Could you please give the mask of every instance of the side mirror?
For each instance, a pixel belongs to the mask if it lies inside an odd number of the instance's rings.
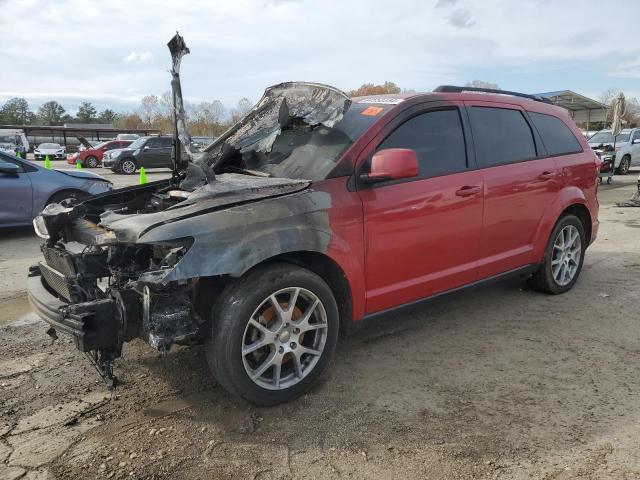
[[[375,183],[390,180],[395,180],[416,177],[418,174],[418,163],[416,153],[410,149],[392,148],[379,151],[374,154],[371,161],[371,168],[370,173],[361,175],[361,180],[366,183]]]
[[[143,150],[148,150],[150,147],[147,145],[146,144],[143,148]]]
[[[0,162],[0,173],[12,175],[16,175],[18,174],[20,170],[19,166],[12,163],[1,161]]]
[[[633,140],[632,143],[633,144],[640,144],[640,138],[637,138]]]

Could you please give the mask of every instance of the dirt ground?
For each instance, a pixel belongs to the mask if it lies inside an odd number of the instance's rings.
[[[518,279],[443,298],[404,314],[390,314],[360,333],[341,342],[328,376],[307,395],[293,403],[273,408],[256,408],[227,397],[208,372],[202,348],[178,348],[162,356],[141,342],[128,344],[115,369],[123,384],[112,394],[106,391],[90,365],[66,337],[54,343],[45,335],[44,325],[29,313],[0,328],[0,478],[42,479],[129,478],[152,479],[401,478],[442,479],[640,479],[640,258],[640,208],[616,208],[612,203],[630,198],[638,172],[600,188],[601,228],[599,239],[588,251],[580,280],[570,293],[553,297],[532,292]],[[2,262],[8,262],[6,243],[20,244],[21,232],[2,242]],[[24,298],[15,292],[14,304]]]

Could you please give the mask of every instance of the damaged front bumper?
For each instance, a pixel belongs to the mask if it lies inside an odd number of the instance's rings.
[[[115,385],[116,380],[112,372],[112,362],[121,355],[124,343],[138,337],[144,339],[153,347],[159,350],[166,350],[172,344],[193,344],[202,341],[199,318],[193,307],[196,280],[163,284],[153,283],[163,275],[148,276],[149,283],[140,282],[141,271],[119,272],[115,266],[125,258],[141,257],[145,253],[153,256],[154,245],[114,245],[75,253],[66,249],[62,242],[52,246],[46,243],[42,247],[44,260],[30,268],[27,281],[28,299],[33,309],[50,327],[48,333],[55,339],[58,333],[69,335],[73,338],[77,349],[86,354],[110,387]],[[169,252],[168,257],[175,260],[181,247],[165,247]],[[126,276],[115,281],[114,276]],[[167,272],[171,269],[164,269],[157,273]]]

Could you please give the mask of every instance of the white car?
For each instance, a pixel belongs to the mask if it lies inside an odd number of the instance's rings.
[[[50,160],[62,160],[66,158],[65,147],[59,144],[55,143],[43,143],[34,149],[35,160],[44,160],[48,156]]]
[[[614,139],[611,130],[601,130],[591,137],[588,141],[589,145],[598,153],[602,156],[609,154],[615,154],[614,166],[617,174],[623,175],[627,174],[631,166],[640,166],[640,128],[622,130],[615,140],[615,148],[614,145]]]

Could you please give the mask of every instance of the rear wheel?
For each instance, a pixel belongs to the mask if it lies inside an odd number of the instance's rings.
[[[631,163],[631,159],[629,155],[625,155],[622,159],[619,166],[618,167],[616,172],[620,175],[626,175],[629,171]]]
[[[137,169],[137,165],[136,165],[135,161],[134,161],[130,159],[126,159],[120,163],[120,170],[122,173],[130,175],[135,173]]]
[[[531,287],[537,290],[552,294],[558,294],[563,293],[571,289],[577,280],[583,264],[585,251],[587,245],[584,227],[579,218],[573,215],[567,214],[560,218],[553,230],[547,246],[542,264],[537,272],[530,278],[529,283]]]
[[[85,160],[85,166],[89,168],[96,168],[98,165],[98,161],[97,157],[93,156],[88,156]]]
[[[225,389],[257,405],[274,405],[292,400],[307,391],[326,369],[333,354],[337,340],[339,323],[337,306],[332,291],[319,276],[303,268],[288,264],[271,264],[254,270],[225,289],[213,310],[213,330],[207,348],[207,359],[216,378]]]

